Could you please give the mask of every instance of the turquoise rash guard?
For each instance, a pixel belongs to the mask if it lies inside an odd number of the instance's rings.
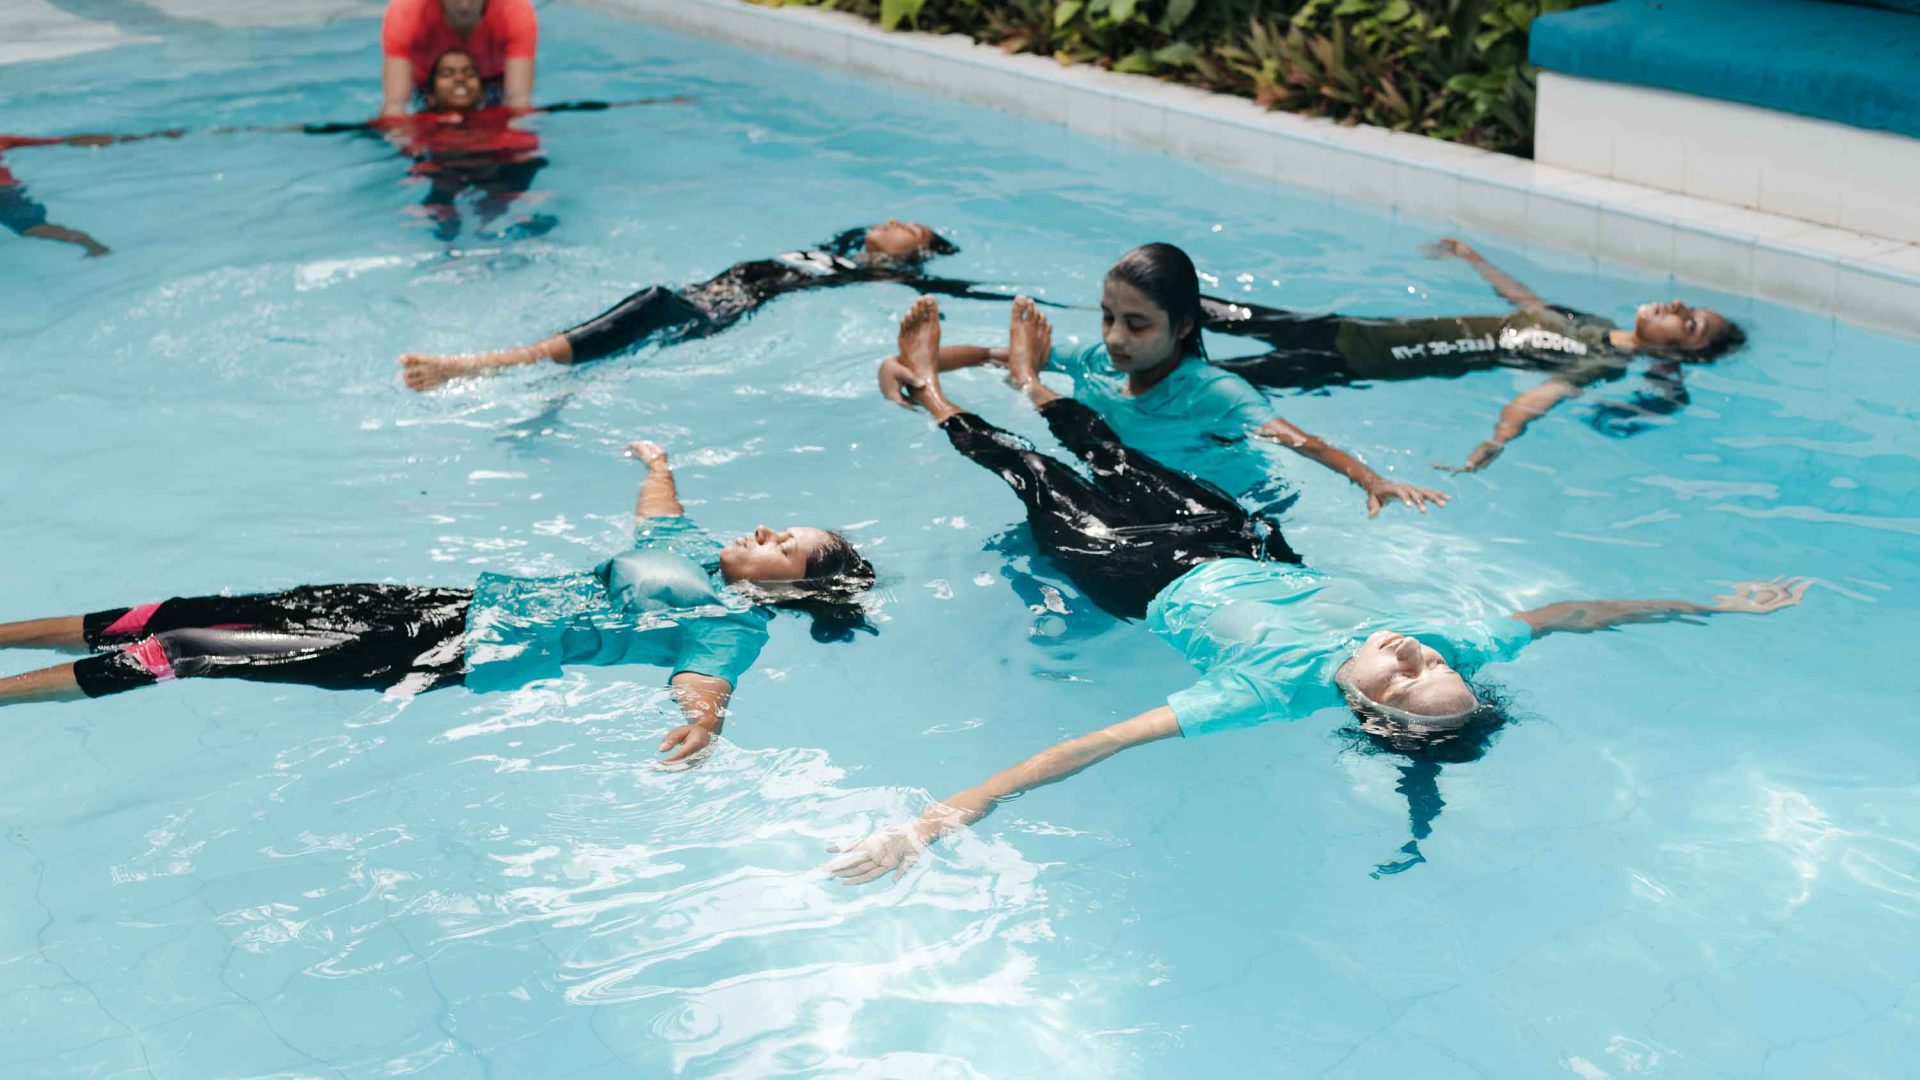
[[[642,518],[637,524],[634,548],[589,571],[535,578],[488,574],[478,580],[468,614],[466,686],[479,691],[507,689],[559,675],[564,664],[643,664],[722,679],[732,687],[755,660],[766,640],[771,612],[751,605],[727,588],[719,572],[719,543],[683,516]]]
[[[1408,634],[1436,651],[1464,676],[1487,664],[1510,659],[1533,638],[1531,626],[1512,617],[1452,624],[1420,624],[1359,583],[1290,565],[1241,559],[1224,559],[1199,565],[1163,589],[1148,608],[1149,630],[1177,649],[1203,674],[1197,683],[1168,697],[1184,736],[1193,736],[1306,716],[1322,708],[1345,706],[1345,697],[1333,680],[1334,673],[1368,636],[1381,629]]]
[[[1244,378],[1194,357],[1183,358],[1166,378],[1139,397],[1127,394],[1127,376],[1114,368],[1103,342],[1082,347],[1058,345],[1050,354],[1047,368],[1073,378],[1075,397],[1099,413],[1127,445],[1168,466],[1199,476],[1233,495],[1240,495],[1266,482],[1271,462],[1262,452],[1247,445],[1249,435],[1277,416],[1263,394]]]

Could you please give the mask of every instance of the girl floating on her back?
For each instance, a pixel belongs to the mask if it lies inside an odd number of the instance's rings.
[[[1309,390],[1358,382],[1450,378],[1499,366],[1540,372],[1549,379],[1519,394],[1501,412],[1491,437],[1479,444],[1454,471],[1477,471],[1487,466],[1538,417],[1595,384],[1621,378],[1638,355],[1652,359],[1645,384],[1630,406],[1610,404],[1596,413],[1595,426],[1610,434],[1631,434],[1645,426],[1649,416],[1669,414],[1686,405],[1685,365],[1713,362],[1744,343],[1745,332],[1719,313],[1675,300],[1639,305],[1632,327],[1548,303],[1459,240],[1447,239],[1432,246],[1432,254],[1468,261],[1515,311],[1503,314],[1388,319],[1299,313],[1207,298],[1205,326],[1219,332],[1258,339],[1270,347],[1269,353],[1218,363],[1257,386]]]
[[[335,690],[431,690],[454,685],[493,691],[559,675],[563,665],[651,664],[669,668],[669,685],[687,720],[660,745],[677,761],[706,746],[721,726],[734,685],[760,653],[774,609],[811,614],[816,640],[844,640],[866,624],[854,598],[875,580],[872,568],[839,533],[799,526],[776,531],[763,525],[723,546],[684,516],[665,452],[652,443],[635,442],[627,449],[649,467],[635,508],[635,548],[587,571],[539,579],[485,574],[472,589],[373,584],[306,586],[271,594],[177,598],[83,615],[0,624],[0,647],[92,650],[89,658],[0,680],[0,705],[99,697],[185,677],[218,677],[300,684]]]
[[[1010,297],[967,281],[930,277],[921,269],[928,258],[956,253],[958,248],[926,225],[890,219],[876,226],[846,230],[821,247],[739,263],[707,281],[676,288],[652,286],[632,294],[593,319],[533,343],[506,349],[451,355],[412,353],[401,357],[404,381],[411,389],[425,391],[457,378],[494,374],[511,367],[548,362],[569,365],[602,359],[650,343],[668,343],[711,336],[728,329],[771,300],[793,292],[871,282],[894,282],[949,296],[1004,300]]]

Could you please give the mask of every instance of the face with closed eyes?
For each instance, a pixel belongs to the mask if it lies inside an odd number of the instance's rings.
[[[1462,676],[1447,664],[1440,654],[1411,637],[1389,631],[1380,631],[1370,635],[1351,659],[1339,670],[1338,677],[1343,686],[1378,704],[1422,717],[1446,718],[1468,713],[1480,704]]]
[[[932,229],[922,224],[889,219],[885,223],[871,227],[866,234],[865,249],[869,254],[896,261],[910,261],[925,257],[931,252],[935,235]]]
[[[1180,357],[1180,335],[1188,330],[1189,326],[1173,327],[1168,312],[1140,289],[1110,277],[1104,283],[1101,302],[1103,340],[1114,368],[1122,373],[1149,372]]]
[[[1636,312],[1634,335],[1642,344],[1688,352],[1698,352],[1711,346],[1729,332],[1731,326],[1724,317],[1708,309],[1691,307],[1677,299],[1661,303],[1648,303],[1640,305]]]
[[[813,555],[831,542],[830,534],[823,530],[801,526],[778,530],[760,524],[750,533],[739,537],[721,550],[720,561],[723,576],[729,581],[775,582],[798,581],[807,577],[807,563]]]

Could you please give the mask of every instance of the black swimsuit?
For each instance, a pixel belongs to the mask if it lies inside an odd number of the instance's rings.
[[[153,604],[95,612],[82,617],[84,641],[99,654],[74,663],[74,676],[87,697],[105,696],[176,678],[217,677],[308,685],[326,689],[388,689],[410,680],[418,692],[456,684],[463,680],[465,626],[472,590],[380,584],[304,586],[272,594],[175,598]]]
[[[1611,322],[1566,308],[1533,309],[1504,315],[1395,319],[1372,319],[1329,314],[1311,315],[1205,297],[1202,304],[1205,329],[1261,341],[1270,351],[1255,356],[1214,362],[1259,386],[1312,391],[1364,381],[1401,381],[1423,378],[1451,378],[1498,367],[1532,370],[1583,386],[1621,376],[1633,355],[1613,347],[1606,338]]]
[[[1024,503],[1038,545],[1098,606],[1121,618],[1140,618],[1155,594],[1193,567],[1225,557],[1300,563],[1274,524],[1247,512],[1231,496],[1203,480],[1165,466],[1124,444],[1091,407],[1063,396],[1040,409],[1055,437],[1090,467],[1091,481],[1063,462],[1038,452],[1028,442],[970,413],[960,413],[941,423],[957,451],[1003,478]]]
[[[924,276],[918,263],[868,262],[863,255],[866,228],[846,230],[822,247],[739,263],[707,281],[678,288],[655,286],[636,292],[596,317],[561,333],[571,345],[575,363],[601,359],[650,342],[667,343],[710,336],[731,327],[769,301],[792,292],[870,282],[893,282],[908,285],[920,291],[963,298],[1012,299],[969,282]]]

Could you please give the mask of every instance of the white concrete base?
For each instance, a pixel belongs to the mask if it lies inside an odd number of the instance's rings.
[[[857,16],[811,8],[764,8],[733,0],[572,0],[577,4],[796,58],[827,64],[1107,138],[1140,144],[1292,186],[1389,206],[1429,218],[1671,274],[1678,279],[1784,303],[1920,338],[1920,246],[1416,136],[1263,110],[1247,100],[1028,55],[1010,55],[962,36],[886,33]]]
[[[1536,160],[1548,164],[1910,243],[1920,243],[1920,139],[1659,89],[1591,80],[1542,71],[1536,115]]]

